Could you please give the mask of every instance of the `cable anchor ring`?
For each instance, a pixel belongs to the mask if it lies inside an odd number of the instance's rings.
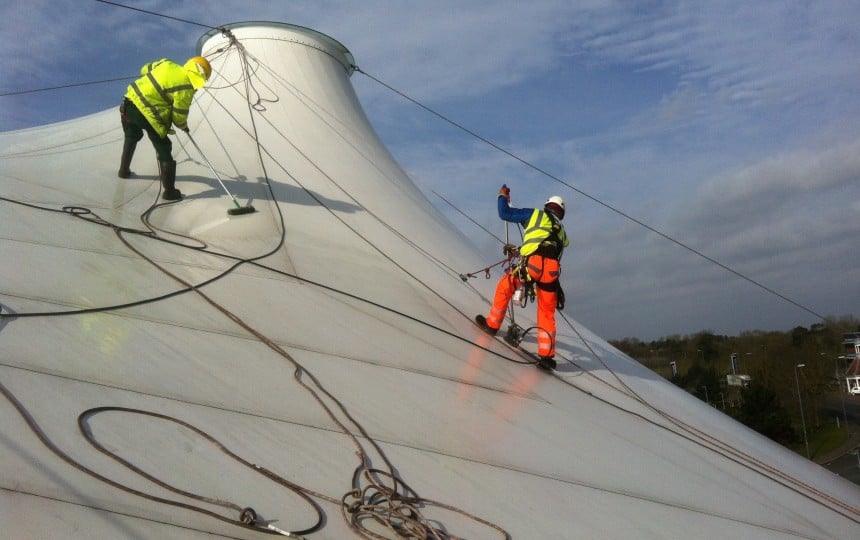
[[[257,521],[257,515],[255,511],[250,507],[246,507],[248,508],[243,509],[240,516],[240,521],[244,524],[250,526],[254,526]]]

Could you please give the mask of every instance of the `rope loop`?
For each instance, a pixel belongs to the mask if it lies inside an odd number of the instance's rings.
[[[63,211],[72,215],[80,216],[94,213],[88,208],[79,206],[63,206],[62,209]]]

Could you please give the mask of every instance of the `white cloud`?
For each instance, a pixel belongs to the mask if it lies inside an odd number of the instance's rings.
[[[133,6],[214,26],[244,20],[272,20],[307,26],[333,36],[352,51],[359,66],[398,89],[458,119],[468,113],[477,131],[495,141],[504,140],[520,156],[638,218],[719,259],[828,310],[860,305],[860,291],[833,284],[860,267],[856,248],[845,258],[844,236],[858,237],[858,176],[860,96],[860,4],[853,2],[664,2],[590,1],[402,2],[204,0],[189,2],[150,0]],[[566,256],[570,290],[578,296],[577,313],[609,337],[683,331],[682,323],[738,331],[737,306],[720,306],[723,296],[754,314],[769,310],[772,322],[798,315],[781,302],[756,296],[737,279],[446,125],[357,73],[352,77],[364,107],[403,166],[490,228],[501,232],[491,200],[501,181],[514,182],[516,199],[525,205],[558,190],[568,199],[575,248]],[[15,35],[0,52],[0,90],[48,86],[131,74],[153,57],[189,55],[204,28],[94,2],[34,0],[0,5],[0,16]],[[0,98],[0,130],[63,119],[114,106],[125,85],[70,94],[37,94],[24,98]],[[524,103],[571,124],[571,130],[542,130]],[[493,254],[495,247],[472,224],[463,223],[464,231]],[[695,306],[698,298],[710,302],[707,319]],[[540,99],[526,100],[539,87]]]
[[[720,222],[742,221],[746,216],[754,215],[771,221],[774,214],[794,206],[806,196],[821,196],[829,190],[850,187],[856,188],[860,182],[860,139],[848,143],[816,152],[808,149],[770,157],[759,163],[731,173],[719,176],[702,184],[695,199],[689,202],[686,211],[680,217],[679,228],[686,228],[695,223],[705,222],[716,227]],[[838,208],[829,213],[838,213]]]
[[[855,313],[860,294],[856,279],[860,261],[855,245],[860,233],[860,220],[856,211],[860,197],[860,140],[814,153],[810,149],[768,158],[757,164],[710,180],[689,200],[677,201],[681,209],[667,227],[672,236],[759,283],[825,316]],[[674,319],[680,333],[709,328],[731,334],[756,323],[739,316],[743,313],[759,313],[761,306],[769,306],[771,321],[810,321],[810,314],[760,288],[656,236],[627,230],[593,230],[585,242],[597,252],[582,259],[586,310],[594,311],[597,317],[609,318],[605,305],[608,300],[626,313],[640,313],[641,321],[627,314],[628,324],[642,332],[656,331],[652,319]],[[683,327],[682,319],[671,316],[672,309],[695,314],[693,327]],[[697,310],[696,306],[707,306],[707,314]],[[650,317],[645,305],[655,309]],[[624,335],[638,335],[636,329]]]

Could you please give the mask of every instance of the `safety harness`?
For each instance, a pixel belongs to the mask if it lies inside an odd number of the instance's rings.
[[[529,260],[534,256],[539,256],[548,259],[559,261],[565,247],[561,235],[563,229],[554,215],[546,211],[538,210],[529,221],[527,228],[524,232],[524,241],[520,253],[520,261],[514,271],[516,276],[522,281],[525,293],[522,300],[523,306],[528,299],[534,300],[535,295],[534,288],[557,293],[558,310],[564,308],[564,294],[559,281],[559,272],[549,276],[551,280],[547,281],[543,280],[545,269],[544,265],[529,264]],[[529,269],[538,274],[537,279],[533,278]]]

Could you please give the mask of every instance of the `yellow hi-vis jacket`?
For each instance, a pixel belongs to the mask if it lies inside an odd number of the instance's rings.
[[[523,243],[520,249],[521,256],[526,257],[534,253],[540,248],[545,248],[552,254],[551,258],[560,259],[564,248],[569,246],[569,240],[561,224],[546,212],[535,208],[524,230]],[[548,257],[550,253],[544,253]],[[556,245],[548,245],[552,243]]]
[[[195,90],[184,67],[166,59],[162,59],[145,65],[141,68],[141,77],[129,85],[125,97],[131,100],[160,136],[165,138],[173,123],[180,129],[185,129],[187,125],[187,118]]]

